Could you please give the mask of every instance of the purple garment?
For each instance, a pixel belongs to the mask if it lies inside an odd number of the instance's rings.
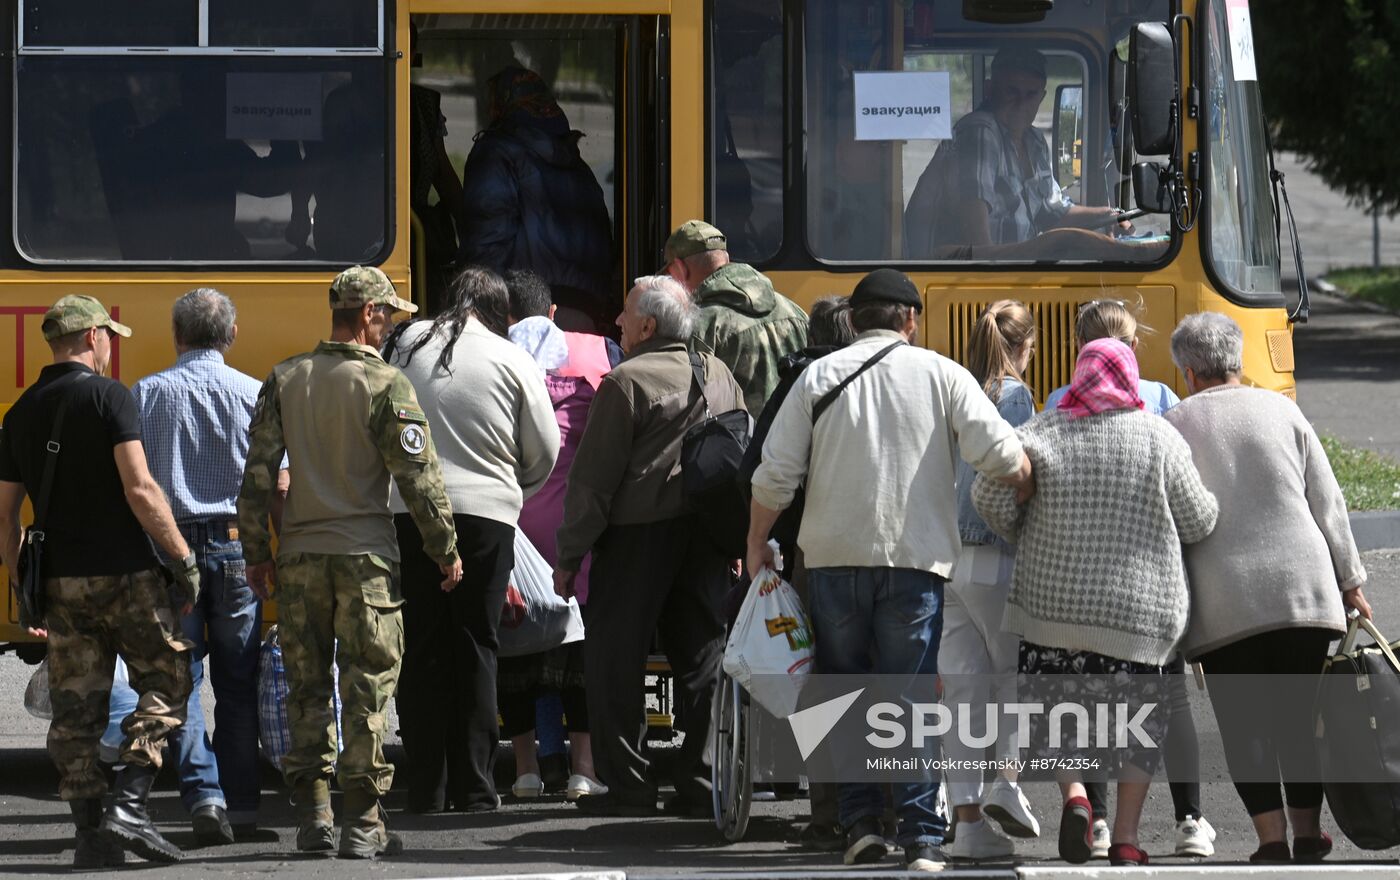
[[[551,373],[544,377],[552,401],[561,437],[560,451],[555,468],[540,490],[523,504],[518,523],[520,528],[552,567],[558,561],[555,534],[563,520],[565,492],[567,477],[582,437],[589,410],[596,393],[591,385],[582,377],[562,377]],[[588,577],[592,555],[584,557],[575,584],[576,595],[581,605],[587,603]]]

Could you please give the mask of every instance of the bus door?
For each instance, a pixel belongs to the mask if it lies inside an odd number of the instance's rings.
[[[582,284],[580,272],[569,277],[548,239],[558,231],[538,228],[556,222],[589,244],[601,262],[588,268],[600,281],[606,301],[595,323],[609,326],[633,277],[656,272],[669,222],[668,15],[530,12],[532,5],[558,9],[558,4],[423,1],[409,6],[413,45],[410,99],[410,200],[413,208],[415,295],[425,295],[430,308],[440,307],[453,266],[473,262],[503,267],[530,267],[552,285],[561,325],[569,325],[572,289]],[[499,174],[544,175],[543,191],[559,201],[545,206],[510,203],[513,181],[489,179]],[[596,185],[551,181],[557,163],[567,163],[569,142],[574,143]],[[505,146],[506,161],[484,161],[501,142],[494,134],[523,125],[535,132]],[[450,204],[458,187],[467,193],[460,208]],[[506,90],[506,80],[519,83],[519,88]],[[607,220],[595,224],[601,210]]]

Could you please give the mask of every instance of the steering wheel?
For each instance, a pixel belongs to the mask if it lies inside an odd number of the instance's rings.
[[[1126,211],[1122,211],[1092,225],[1083,228],[1096,229],[1117,224],[1125,221],[1129,221],[1146,215],[1150,212],[1139,208]]]

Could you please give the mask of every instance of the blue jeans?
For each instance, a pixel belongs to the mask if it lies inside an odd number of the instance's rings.
[[[858,567],[811,568],[808,572],[810,610],[816,646],[816,672],[823,674],[862,674],[935,676],[942,627],[944,578],[930,573],[909,569]],[[922,780],[892,784],[895,811],[898,818],[897,843],[902,847],[926,843],[942,845],[947,820],[936,812],[937,777],[927,772]],[[842,783],[838,786],[839,818],[845,829],[867,817],[881,818],[885,808],[882,785],[871,783]],[[930,755],[937,757],[936,745]]]
[[[257,674],[263,607],[247,583],[241,542],[228,539],[228,522],[184,523],[179,527],[195,555],[200,570],[201,594],[193,610],[181,620],[184,633],[196,647],[191,653],[193,688],[187,709],[187,721],[169,737],[177,758],[181,799],[189,812],[208,803],[227,808],[231,824],[256,823],[260,796],[260,768],[258,760]],[[121,741],[120,724],[135,706],[138,695],[120,679],[112,688],[109,729],[103,738],[104,744]],[[212,742],[206,732],[200,696],[207,653],[216,703],[214,711],[215,727]]]

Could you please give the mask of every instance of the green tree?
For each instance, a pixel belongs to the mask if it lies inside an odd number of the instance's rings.
[[[1265,109],[1273,128],[1275,147],[1300,153],[1324,180],[1359,202],[1391,215],[1400,212],[1400,0],[1254,0],[1251,4],[1256,55]]]

